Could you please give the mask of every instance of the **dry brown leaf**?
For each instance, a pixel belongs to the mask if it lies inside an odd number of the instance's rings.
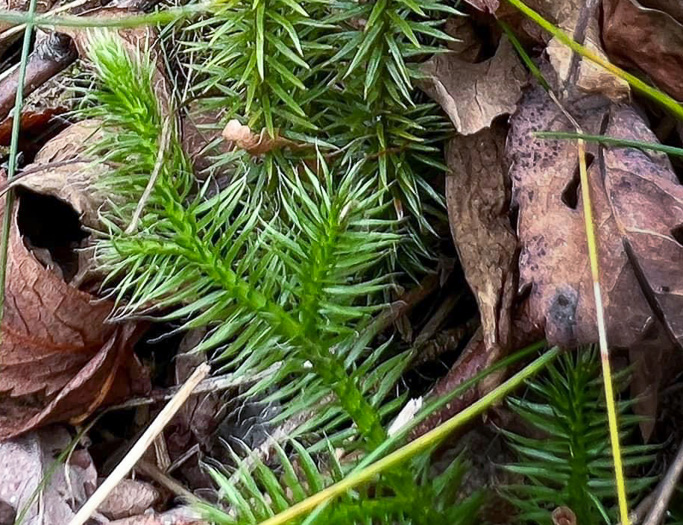
[[[510,310],[516,291],[516,255],[517,239],[511,227],[508,213],[509,191],[506,182],[508,169],[504,156],[506,129],[501,123],[467,137],[456,136],[447,144],[446,159],[449,170],[446,180],[446,196],[451,233],[468,283],[474,293],[478,303],[486,348],[489,352],[508,349],[510,332]]]
[[[134,392],[146,392],[148,380],[132,349],[141,329],[132,323],[121,325],[108,323],[107,319],[114,305],[108,301],[95,301],[95,297],[71,287],[35,259],[24,244],[16,223],[16,211],[10,239],[6,293],[0,343],[0,439],[6,439],[47,423],[85,417],[104,403],[120,400]]]
[[[615,101],[624,100],[630,96],[630,89],[628,83],[588,60],[580,60],[578,72],[575,78],[575,87],[587,93],[600,93]],[[546,49],[547,55],[561,82],[565,83],[568,78],[573,51],[556,38],[552,38]],[[588,24],[584,46],[601,59],[607,60],[600,41],[600,32],[597,18],[593,18]],[[563,21],[561,25],[570,35],[574,32],[578,10],[571,19]]]
[[[535,88],[526,94],[518,112],[512,118],[507,150],[512,162],[513,201],[519,209],[518,234],[522,249],[520,257],[520,289],[528,292],[526,304],[531,323],[544,328],[549,343],[567,347],[597,341],[594,303],[586,245],[581,195],[578,185],[578,162],[575,142],[569,141],[550,141],[533,138],[533,131],[569,131],[571,126],[541,88]],[[632,149],[606,149],[592,152],[599,155],[588,171],[599,243],[600,281],[604,299],[608,338],[612,346],[630,348],[661,326],[667,326],[673,342],[680,337],[680,299],[675,296],[682,280],[681,247],[665,229],[675,227],[675,221],[680,218],[680,190],[667,159],[661,155],[648,155]],[[602,97],[584,97],[567,108],[580,123],[586,133],[600,133],[606,120],[608,130],[628,128],[632,133],[631,138],[652,141],[657,140],[632,109],[617,106],[611,107]],[[653,281],[644,282],[633,262],[645,267]],[[624,247],[625,242],[638,246],[635,258]],[[661,255],[641,253],[648,247],[667,251]],[[656,304],[662,309],[661,314],[650,306]]]
[[[276,133],[275,137],[271,137],[264,128],[259,134],[255,133],[247,126],[242,124],[236,119],[232,119],[226,125],[222,133],[223,138],[230,143],[236,148],[245,150],[253,156],[260,156],[274,149],[285,148],[302,147],[292,141],[280,136]]]
[[[679,1],[670,12],[665,10],[670,8],[667,2],[660,0],[652,0],[640,3],[636,0],[604,0],[604,11],[602,36],[605,47],[610,57],[618,64],[627,67],[638,67],[650,76],[657,85],[679,100],[683,99],[683,11]]]
[[[423,71],[428,77],[424,82],[423,89],[436,101],[440,104],[453,123],[457,131],[463,135],[470,135],[490,126],[495,117],[514,112],[522,93],[522,87],[527,83],[527,73],[511,43],[503,36],[494,57],[483,62],[471,64],[448,54],[437,55],[424,64]]]
[[[84,225],[95,228],[99,225],[98,210],[108,197],[96,187],[95,182],[109,171],[105,164],[92,162],[84,156],[88,144],[99,137],[99,122],[89,120],[79,122],[70,126],[46,143],[36,156],[33,163],[25,167],[23,171],[29,173],[19,181],[19,185],[38,193],[54,196],[69,203],[79,214]]]
[[[493,14],[495,13],[500,5],[500,0],[466,0],[468,4],[472,5],[472,6],[481,11]]]
[[[35,500],[27,513],[24,525],[50,525],[65,524],[69,522],[78,508],[96,488],[97,474],[87,450],[75,450],[65,464],[60,465],[48,476],[50,470],[59,454],[68,447],[72,439],[67,431],[60,427],[53,427],[32,432],[18,438],[0,443],[0,499],[4,499],[14,507],[17,512],[25,507],[41,482],[45,480],[46,484],[41,493],[41,497]]]
[[[574,86],[587,93],[600,93],[614,100],[620,100],[628,97],[630,92],[628,84],[600,67],[587,60],[581,60]],[[586,3],[582,0],[531,0],[526,2],[530,7],[573,36],[580,12]],[[546,52],[561,84],[565,83],[568,77],[570,64],[573,52],[556,38],[552,38],[548,43]],[[594,16],[588,23],[584,45],[599,57],[607,59],[602,48],[598,19]]]
[[[552,521],[553,525],[577,525],[577,519],[575,514],[570,508],[565,506],[561,506],[556,508],[552,513]]]
[[[160,495],[157,489],[148,483],[141,481],[129,479],[124,479],[119,483],[107,497],[98,507],[97,511],[112,520],[126,518],[138,515],[153,507],[160,499]]]

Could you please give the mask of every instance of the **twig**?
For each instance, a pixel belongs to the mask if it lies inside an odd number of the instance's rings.
[[[373,323],[371,329],[380,332],[387,328],[398,319],[407,314],[417,305],[427,298],[433,292],[439,287],[439,277],[435,275],[428,275],[418,286],[405,293],[395,301],[381,314],[377,318]]]
[[[235,374],[227,374],[209,378],[202,380],[194,390],[191,395],[196,395],[230,389],[239,386],[256,382],[275,373],[280,366],[276,364],[262,372],[249,377],[239,376],[235,376]],[[174,387],[155,393],[148,397],[140,398],[134,398],[120,404],[111,406],[106,408],[105,412],[128,409],[149,405],[169,400],[178,392],[179,387]]]
[[[54,9],[50,10],[47,14],[55,15],[69,10],[87,3],[90,0],[75,0],[73,1],[59,6]],[[4,43],[11,37],[21,32],[26,28],[26,24],[24,23],[10,28],[6,30],[0,34],[0,43]]]
[[[183,499],[188,503],[198,502],[202,500],[184,487],[174,479],[169,476],[159,468],[142,458],[135,467],[135,470],[153,480],[176,496]]]
[[[427,322],[414,340],[414,348],[421,348],[428,340],[432,338],[442,324],[450,315],[452,311],[457,305],[462,295],[461,293],[454,293],[448,295],[439,306],[436,311]]]
[[[167,118],[164,123],[161,135],[157,157],[153,171],[146,187],[132,217],[131,222],[124,232],[129,235],[134,232],[137,226],[145,206],[150,197],[155,185],[157,179],[160,173],[164,163],[165,157],[170,141],[171,131],[172,125],[171,120]]]
[[[201,364],[194,372],[168,404],[164,407],[155,419],[123,459],[89,499],[69,523],[69,525],[84,525],[87,521],[109,494],[118,484],[133,468],[152,443],[157,435],[165,428],[168,423],[189,397],[191,393],[209,372],[210,368],[208,364]]]
[[[20,84],[24,86],[23,95],[27,96],[73,62],[77,56],[71,38],[61,33],[52,33],[43,41],[37,47],[30,55],[23,76],[19,67],[3,78],[0,84],[0,120],[5,119],[16,103],[16,94]]]
[[[663,519],[679,479],[683,471],[683,443],[682,443],[673,462],[670,466],[665,477],[659,484],[655,492],[655,502],[642,525],[658,525]]]

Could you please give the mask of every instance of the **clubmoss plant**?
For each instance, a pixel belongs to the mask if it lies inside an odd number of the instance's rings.
[[[546,378],[529,382],[529,395],[525,398],[512,398],[508,400],[510,407],[537,433],[543,434],[543,438],[530,438],[504,431],[511,447],[519,453],[519,462],[505,467],[509,471],[523,476],[526,483],[508,487],[509,494],[520,510],[520,522],[551,524],[551,511],[560,506],[569,507],[576,515],[578,524],[615,523],[616,511],[613,507],[615,488],[608,427],[606,421],[599,354],[593,347],[566,354],[548,368]],[[635,477],[638,468],[652,463],[656,456],[657,446],[635,444],[623,447],[624,466],[632,476],[626,483],[629,495],[634,499],[655,480],[650,477]],[[622,440],[632,435],[640,418],[628,413],[631,402],[622,401],[619,406]],[[623,372],[620,379],[623,384]]]
[[[158,70],[147,52],[133,53],[120,40],[106,33],[94,36],[89,49],[98,85],[87,93],[81,115],[101,120],[101,138],[89,152],[112,168],[100,183],[115,197],[102,211],[103,229],[96,238],[96,260],[107,275],[106,285],[117,302],[119,318],[143,315],[178,324],[178,331],[207,325],[211,332],[195,351],[211,351],[218,362],[238,376],[260,377],[248,394],[261,393],[279,384],[278,395],[288,417],[306,409],[326,447],[339,446],[348,452],[374,450],[386,440],[386,420],[403,401],[393,393],[410,353],[387,354],[389,344],[373,348],[373,313],[382,306],[381,295],[391,285],[390,275],[377,277],[373,272],[400,239],[401,224],[386,215],[387,201],[365,169],[366,158],[350,165],[318,154],[307,162],[279,159],[273,164],[278,181],[278,210],[273,210],[261,195],[254,194],[252,172],[264,166],[258,161],[236,162],[229,185],[215,196],[207,193],[212,181],[197,184],[170,115],[170,104],[159,92]],[[371,501],[351,499],[353,504],[380,514],[393,507],[384,522],[422,523],[456,516],[455,509],[437,501],[454,497],[443,479],[422,475],[417,463],[413,470],[387,471],[378,482]],[[262,471],[257,485],[273,498],[277,476]],[[130,229],[153,173],[157,174],[141,215]],[[243,513],[235,523],[256,523],[257,514]],[[250,474],[242,478],[242,489],[256,489]],[[280,469],[292,471],[281,456]],[[381,507],[384,496],[395,502]],[[270,499],[281,506],[291,502]],[[473,512],[461,519],[474,519]],[[316,438],[307,434],[308,444]]]

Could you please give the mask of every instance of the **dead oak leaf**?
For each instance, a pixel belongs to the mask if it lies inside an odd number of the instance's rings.
[[[464,135],[470,135],[490,126],[493,120],[500,115],[513,113],[522,94],[522,87],[527,83],[527,74],[515,50],[507,38],[503,37],[494,56],[486,61],[474,64],[463,61],[449,54],[436,55],[421,67],[427,78],[423,82],[422,89],[439,103],[450,119],[458,132]]]

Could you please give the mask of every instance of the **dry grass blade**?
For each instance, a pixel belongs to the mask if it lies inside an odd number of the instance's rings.
[[[113,489],[131,470],[163,429],[188,398],[196,386],[206,377],[210,370],[208,363],[199,366],[169,403],[165,406],[152,423],[109,476],[94,493],[71,521],[68,525],[81,525],[85,524],[101,503]]]
[[[5,287],[8,250],[12,218],[12,210],[14,198],[13,193],[9,192],[6,197],[5,210],[0,241],[0,323],[2,318],[5,295]],[[23,105],[24,93],[23,89],[17,89],[15,98],[10,149],[9,166],[6,180],[11,183],[17,168],[18,149],[21,120],[21,112]],[[19,67],[18,86],[23,87],[25,81],[28,61],[34,27],[32,20],[36,12],[37,0],[31,0],[28,9],[29,20],[26,25],[22,47],[21,59]]]

